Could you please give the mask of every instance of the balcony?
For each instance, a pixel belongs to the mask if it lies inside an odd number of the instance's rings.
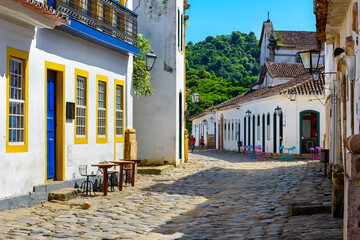
[[[85,39],[104,46],[117,51],[138,54],[137,41],[137,14],[128,9],[115,0],[47,0],[47,4],[60,12],[69,16],[70,24],[61,26],[58,28]]]

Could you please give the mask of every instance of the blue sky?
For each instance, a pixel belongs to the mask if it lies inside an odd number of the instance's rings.
[[[275,30],[293,30],[316,31],[315,20],[315,16],[313,13],[313,0],[301,0],[297,1],[293,0],[188,0],[191,6],[187,13],[190,17],[188,21],[189,25],[186,30],[186,42],[192,41],[195,43],[203,40],[208,36],[214,36],[223,34],[227,35],[234,31],[238,31],[246,33],[253,31],[259,40],[263,21],[267,21],[267,12],[270,11],[270,19],[273,23]]]

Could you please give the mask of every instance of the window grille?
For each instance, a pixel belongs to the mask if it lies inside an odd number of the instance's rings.
[[[76,110],[76,136],[79,137],[86,137],[86,86],[86,78],[79,76],[77,76],[77,89]]]
[[[25,104],[23,80],[24,75],[23,70],[23,61],[19,59],[14,58],[10,58],[10,65],[9,78],[10,78],[9,91],[9,143],[14,145],[19,144],[24,144],[25,124]]]
[[[106,98],[105,83],[100,81],[98,83],[98,136],[101,137],[105,137],[106,135]]]
[[[119,85],[117,85],[116,88],[116,136],[121,137],[123,136],[123,86]]]

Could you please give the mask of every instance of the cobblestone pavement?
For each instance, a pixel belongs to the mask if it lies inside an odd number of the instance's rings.
[[[319,166],[302,161],[287,162],[246,160],[241,154],[216,151],[206,151],[189,154],[189,162],[159,176],[138,175],[136,187],[127,187],[122,191],[110,192],[108,196],[82,197],[63,203],[51,202],[31,207],[0,212],[0,239],[7,239],[328,239],[342,239],[342,220],[331,218],[330,214],[323,214],[289,217],[288,207],[291,202],[308,200],[315,201],[328,201],[329,186],[323,178],[309,173],[317,173]],[[88,200],[92,206],[87,210],[82,210],[79,205]]]

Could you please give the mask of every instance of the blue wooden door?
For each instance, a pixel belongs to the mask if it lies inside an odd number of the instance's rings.
[[[48,71],[47,74],[47,178],[54,178],[55,176],[55,129],[56,125],[55,120],[55,90],[56,72],[52,71]]]

